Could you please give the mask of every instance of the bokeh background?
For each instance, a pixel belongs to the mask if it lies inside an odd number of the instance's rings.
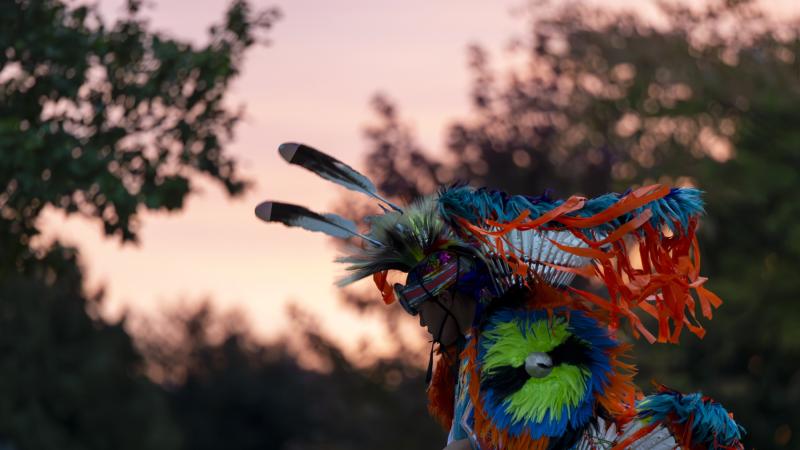
[[[723,402],[748,429],[747,448],[800,448],[800,277],[800,25],[800,8],[794,0],[678,2],[370,1],[126,1],[0,0],[0,415],[0,449],[438,449],[445,435],[426,415],[424,391],[425,335],[396,308],[385,308],[367,283],[342,291],[332,286],[342,270],[331,261],[342,248],[324,236],[258,223],[251,210],[264,199],[290,201],[359,218],[377,206],[281,161],[275,149],[283,141],[303,141],[333,154],[367,173],[387,195],[404,201],[460,179],[517,193],[596,194],[654,182],[696,186],[707,191],[707,216],[700,230],[707,284],[725,300],[701,340],[686,335],[679,347],[637,344],[638,382],[647,390],[652,380],[683,390],[701,390]]]

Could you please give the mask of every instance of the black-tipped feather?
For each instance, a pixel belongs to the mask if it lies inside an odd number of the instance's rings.
[[[284,143],[279,146],[279,152],[284,159],[291,164],[299,165],[327,180],[334,182],[349,189],[366,194],[383,202],[399,212],[404,211],[400,207],[390,202],[379,194],[374,184],[366,177],[348,165],[322,152],[304,144],[292,143]]]
[[[354,236],[365,240],[375,245],[381,245],[381,243],[358,232],[356,226],[353,222],[334,214],[319,214],[299,205],[268,201],[260,204],[255,208],[255,215],[264,221],[281,223],[290,227],[299,227],[311,231],[321,232],[334,237],[346,239]]]

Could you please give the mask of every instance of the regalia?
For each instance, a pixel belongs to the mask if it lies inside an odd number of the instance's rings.
[[[337,260],[347,264],[348,275],[338,281],[340,286],[371,277],[385,304],[400,303],[409,313],[446,290],[475,300],[478,307],[468,333],[455,344],[438,348],[436,362],[429,367],[428,402],[430,413],[449,430],[449,441],[468,439],[473,449],[740,449],[744,430],[719,403],[700,393],[683,394],[660,385],[647,396],[632,382],[636,370],[620,332],[653,343],[677,344],[684,330],[703,338],[703,323],[723,301],[704,286],[696,230],[704,207],[699,189],[651,185],[591,198],[514,195],[491,188],[454,184],[402,207],[382,197],[370,180],[346,164],[307,145],[288,143],[278,149],[285,161],[307,169],[328,180],[371,197],[380,203],[383,213],[366,218],[370,231],[361,233],[353,222],[335,214],[320,214],[298,205],[268,201],[256,206],[256,215],[263,220],[320,232],[339,238],[359,238],[363,244]],[[389,271],[407,273],[405,283],[390,283]],[[575,277],[589,279],[588,288],[573,287]]]

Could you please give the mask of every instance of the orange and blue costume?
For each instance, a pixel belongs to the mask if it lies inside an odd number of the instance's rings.
[[[370,232],[361,234],[353,223],[337,215],[316,213],[296,205],[265,201],[255,209],[259,218],[343,238],[360,237],[365,246],[338,260],[349,264],[350,275],[339,282],[343,285],[371,276],[387,305],[397,300],[412,314],[420,304],[450,289],[475,299],[478,305],[471,331],[453,348],[442,348],[428,387],[429,409],[450,431],[450,440],[468,439],[474,449],[740,449],[743,430],[721,405],[700,394],[682,394],[666,389],[645,397],[632,381],[635,368],[628,360],[629,346],[617,339],[621,330],[652,343],[677,343],[684,328],[702,339],[705,332],[700,318],[709,319],[723,301],[704,286],[696,231],[703,208],[700,190],[652,185],[590,199],[576,196],[561,200],[543,196],[510,195],[498,190],[456,184],[402,208],[382,197],[368,179],[337,159],[302,144],[283,144],[279,151],[284,158],[346,188],[364,193],[385,204],[382,214],[369,217]],[[570,285],[577,275],[591,280],[605,289],[605,295]],[[388,283],[388,274],[392,269],[408,273],[405,285]]]

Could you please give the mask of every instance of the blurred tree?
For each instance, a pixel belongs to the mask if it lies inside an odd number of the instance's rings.
[[[168,406],[159,388],[142,375],[142,359],[134,348],[131,340],[120,324],[109,325],[98,318],[97,310],[102,293],[88,294],[83,291],[81,273],[73,251],[56,246],[39,260],[27,260],[23,273],[6,276],[0,284],[0,390],[0,442],[7,441],[19,450],[36,449],[178,449],[181,435],[170,417]]]
[[[474,79],[472,93],[473,115],[456,121],[448,130],[447,149],[451,164],[430,159],[398,116],[396,107],[382,95],[374,101],[379,122],[366,130],[371,149],[367,158],[370,174],[386,193],[403,198],[431,192],[433,186],[461,179],[518,193],[537,194],[551,187],[561,196],[576,192],[591,196],[641,183],[663,182],[696,185],[707,191],[708,216],[703,225],[704,271],[711,279],[709,286],[726,300],[702,342],[689,336],[680,347],[638,345],[637,358],[644,388],[651,378],[683,390],[702,390],[726,404],[749,430],[748,444],[759,448],[800,447],[800,418],[794,411],[800,399],[800,336],[795,325],[800,318],[800,280],[792,275],[800,270],[800,202],[794,192],[800,187],[800,67],[800,33],[796,22],[770,20],[751,0],[714,1],[701,8],[662,3],[664,25],[654,26],[634,14],[594,9],[576,2],[556,10],[534,5],[532,34],[514,42],[513,52],[524,55],[527,63],[511,70],[503,80],[490,67],[487,52],[475,45],[469,52]],[[356,298],[350,304],[367,304]]]
[[[199,47],[150,30],[139,12],[141,1],[128,0],[126,15],[112,25],[106,24],[93,5],[69,6],[61,0],[4,0],[0,17],[0,220],[2,268],[7,269],[26,248],[31,237],[38,233],[36,219],[47,205],[102,221],[105,233],[128,241],[136,239],[136,219],[139,208],[179,210],[191,188],[191,174],[204,174],[221,183],[229,194],[239,194],[246,184],[237,174],[235,162],[222,150],[242,114],[225,107],[224,98],[231,81],[239,72],[245,52],[278,16],[277,10],[253,11],[245,0],[233,0],[221,24],[210,27],[208,43]]]
[[[274,9],[256,13],[245,0],[232,1],[221,24],[210,27],[208,43],[200,47],[151,31],[139,12],[141,1],[128,0],[126,13],[115,24],[107,24],[93,6],[56,0],[4,0],[0,5],[0,244],[0,441],[21,449],[178,449],[182,439],[161,391],[142,375],[141,359],[121,324],[105,324],[96,312],[100,294],[86,295],[81,286],[82,279],[74,251],[55,244],[51,249],[31,248],[31,238],[38,233],[37,218],[47,206],[97,219],[104,225],[104,233],[128,242],[136,239],[136,216],[141,208],[177,210],[191,191],[191,175],[204,174],[219,182],[233,196],[246,186],[237,173],[234,161],[223,151],[241,114],[224,106],[224,96],[242,64],[244,53],[278,16]]]
[[[418,419],[426,416],[425,403],[412,401],[423,384],[420,370],[397,359],[379,360],[365,367],[354,366],[336,345],[317,331],[320,327],[311,316],[295,308],[291,313],[294,322],[302,334],[299,348],[304,360],[315,365],[316,369],[305,369],[299,366],[286,341],[265,345],[254,340],[242,317],[236,314],[226,316],[216,313],[206,304],[193,309],[166,314],[166,323],[150,322],[139,335],[139,345],[148,361],[148,372],[167,387],[169,401],[190,450],[221,449],[353,450],[367,448],[397,449],[432,448],[445,437],[433,422]]]

